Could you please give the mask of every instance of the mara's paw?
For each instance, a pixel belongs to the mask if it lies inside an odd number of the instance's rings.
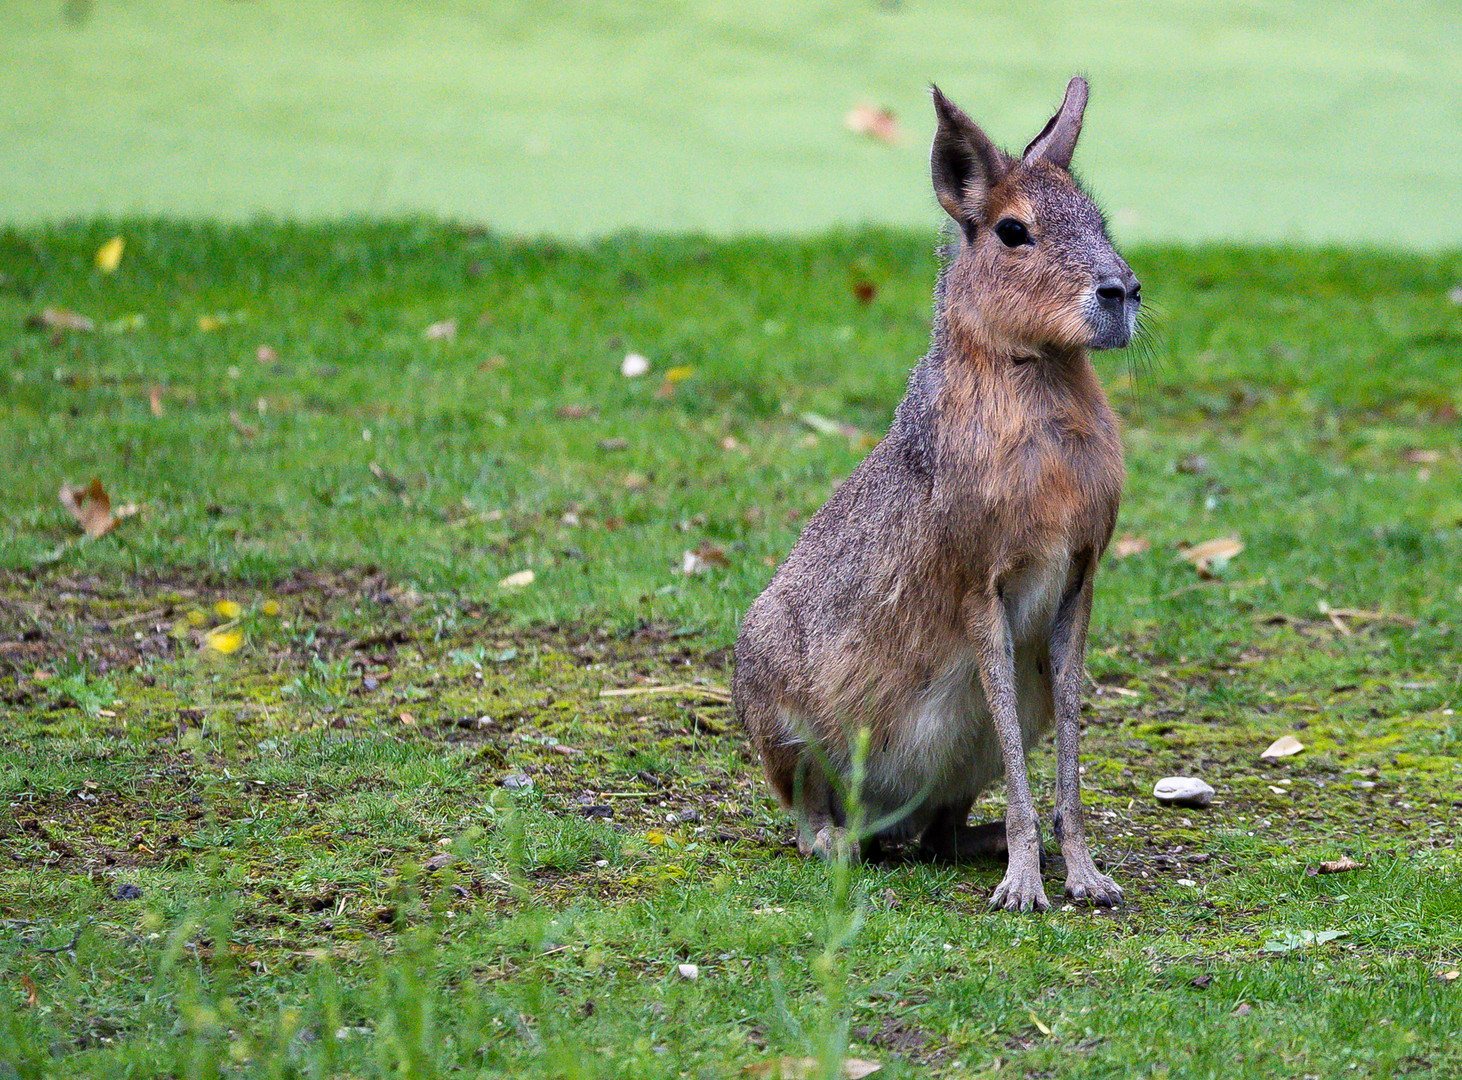
[[[1018,864],[1012,861],[1005,876],[993,892],[989,902],[990,908],[1024,912],[1049,910],[1050,904],[1042,885],[1038,860],[1032,859],[1026,863]]]
[[[845,828],[832,825],[827,825],[820,828],[803,853],[815,855],[826,861],[838,859],[846,853],[851,862],[858,862],[860,855],[859,844]]]
[[[1093,869],[1083,874],[1072,873],[1068,876],[1065,887],[1065,896],[1077,902],[1086,902],[1098,907],[1116,907],[1122,902],[1123,891],[1111,878]]]

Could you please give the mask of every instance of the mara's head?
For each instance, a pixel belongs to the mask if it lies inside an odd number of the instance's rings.
[[[1111,245],[1101,213],[1069,173],[1088,95],[1086,81],[1072,78],[1059,111],[1016,160],[994,145],[971,119],[934,87],[932,92],[938,123],[930,161],[935,195],[958,227],[957,250],[948,268],[943,302],[946,316],[968,325],[996,347],[1022,355],[1075,348],[1108,349],[1125,347],[1131,340],[1140,303],[1140,283]]]

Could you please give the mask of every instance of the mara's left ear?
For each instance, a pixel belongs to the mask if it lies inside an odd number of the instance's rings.
[[[1080,132],[1089,92],[1088,84],[1084,78],[1077,76],[1070,80],[1060,109],[1025,149],[1022,160],[1026,162],[1044,160],[1063,169],[1069,169]]]

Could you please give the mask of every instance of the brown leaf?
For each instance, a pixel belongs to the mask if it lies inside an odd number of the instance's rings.
[[[267,344],[261,344],[257,347],[256,354],[256,361],[262,364],[272,364],[277,363],[279,358],[276,350],[271,346]]]
[[[1346,855],[1336,860],[1322,861],[1318,866],[1318,874],[1334,874],[1350,872],[1364,867],[1364,863],[1354,860]]]
[[[593,410],[584,406],[573,404],[559,406],[555,410],[555,415],[561,419],[575,420],[587,418],[593,415]]]
[[[39,318],[42,326],[53,329],[88,332],[95,330],[94,320],[69,309],[49,306],[43,309]]]
[[[1273,761],[1300,753],[1306,748],[1294,735],[1285,735],[1276,739],[1261,755],[1261,760]]]
[[[58,494],[63,505],[82,527],[86,535],[94,539],[106,535],[124,518],[136,514],[139,509],[133,504],[128,504],[113,512],[109,497],[98,478],[94,478],[88,487],[74,487],[64,484]]]
[[[1112,554],[1114,558],[1122,559],[1149,551],[1152,545],[1149,539],[1129,534],[1123,534],[1112,546]]]
[[[1195,566],[1200,575],[1206,575],[1215,569],[1220,569],[1244,550],[1244,544],[1235,537],[1221,537],[1180,549],[1179,557]]]
[[[723,548],[704,541],[696,549],[683,552],[682,561],[679,572],[685,575],[702,574],[713,567],[729,568],[731,564]]]
[[[236,431],[247,440],[252,441],[259,433],[257,426],[251,425],[243,421],[237,411],[233,410],[229,414],[229,421]]]
[[[1442,456],[1440,452],[1434,449],[1427,449],[1417,448],[1404,451],[1402,455],[1403,459],[1409,463],[1423,465],[1435,464],[1439,462]]]
[[[870,304],[876,297],[878,289],[875,283],[861,279],[854,281],[850,288],[858,302],[864,305]]]
[[[742,1073],[758,1080],[805,1080],[817,1073],[819,1064],[816,1058],[786,1056],[746,1066]],[[849,1057],[843,1061],[843,1074],[846,1080],[860,1080],[882,1069],[880,1063]]]
[[[25,1003],[23,1007],[34,1007],[38,998],[38,989],[32,978],[27,974],[21,975],[21,985],[27,996]]]
[[[1199,454],[1192,454],[1179,461],[1176,467],[1178,472],[1188,474],[1197,474],[1205,472],[1209,469],[1209,461],[1205,455]]]
[[[163,396],[162,388],[154,385],[149,390],[149,406],[152,417],[160,418],[164,415]]]
[[[845,125],[850,132],[868,136],[882,142],[892,145],[902,142],[902,133],[895,115],[888,107],[875,106],[864,103],[849,110],[844,119]]]

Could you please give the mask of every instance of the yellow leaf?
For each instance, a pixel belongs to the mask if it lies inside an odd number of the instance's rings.
[[[208,649],[223,655],[231,655],[241,647],[243,640],[242,632],[235,630],[226,631],[218,629],[209,631],[205,636],[205,644]]]
[[[207,621],[206,615],[201,611],[197,609],[192,609],[187,612],[186,616],[188,623],[194,626],[200,626]]]
[[[1041,1034],[1048,1036],[1052,1035],[1052,1030],[1044,1023],[1039,1019],[1033,1011],[1029,1011],[1028,1014],[1030,1020]]]
[[[281,612],[281,608],[278,602],[273,599],[267,599],[262,604],[260,609],[262,614],[268,617],[278,617]]]
[[[664,832],[659,830],[649,830],[645,835],[646,842],[654,846],[662,846],[667,842],[668,838]]]
[[[200,315],[197,320],[197,325],[199,330],[205,332],[210,332],[217,329],[222,324],[218,318],[212,315]]]
[[[123,237],[116,236],[105,242],[95,253],[95,264],[97,269],[103,273],[109,274],[113,273],[118,269],[123,255],[125,244]]]
[[[678,383],[694,375],[694,368],[689,366],[679,366],[671,368],[665,372],[665,380],[673,384]]]
[[[236,602],[225,599],[221,599],[215,603],[215,611],[222,617],[226,619],[237,619],[242,613],[242,607]]]

